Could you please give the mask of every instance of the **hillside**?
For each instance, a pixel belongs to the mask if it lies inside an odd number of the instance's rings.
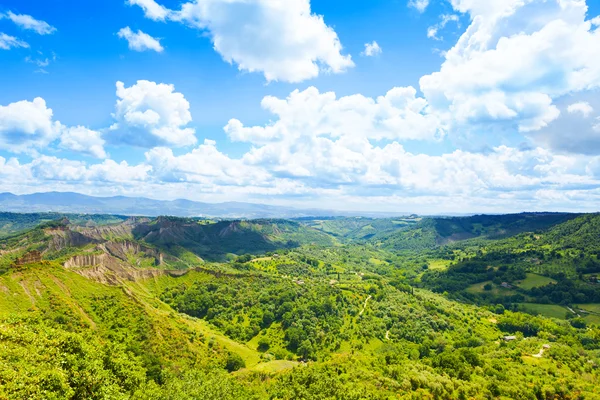
[[[444,246],[425,254],[394,253],[370,243],[339,244],[329,235],[293,221],[271,220],[214,222],[162,217],[154,219],[132,218],[117,224],[83,226],[61,219],[0,240],[0,256],[5,266],[0,274],[0,398],[21,399],[302,399],[524,398],[566,399],[599,397],[600,328],[590,321],[552,319],[513,312],[497,306],[485,307],[455,301],[417,286],[428,282],[428,270],[412,275],[423,263],[422,257],[441,257],[449,252],[470,260],[484,255],[467,256],[470,249]],[[487,245],[505,246],[533,235],[523,234],[503,239],[480,241]],[[539,234],[539,242],[556,230],[565,228],[560,225]],[[588,232],[586,219],[575,232]],[[448,271],[462,267],[457,257]],[[473,245],[471,240],[455,243]]]
[[[422,280],[424,286],[439,292],[448,292],[458,298],[483,304],[501,304],[505,307],[567,318],[583,317],[587,321],[599,322],[600,317],[592,306],[592,313],[586,310],[586,304],[600,303],[600,287],[597,276],[600,272],[600,214],[589,214],[579,216],[547,229],[496,240],[477,240],[454,244],[438,250],[436,257],[447,260],[448,270],[432,270],[424,272]]]
[[[59,220],[66,217],[72,224],[84,226],[99,226],[118,223],[125,221],[128,217],[115,215],[99,215],[77,214],[43,213],[31,213],[21,214],[5,212],[0,212],[0,238],[31,229],[45,222],[49,222]]]
[[[51,260],[70,265],[83,266],[99,265],[113,269],[125,262],[139,266],[154,266],[166,269],[183,269],[203,264],[204,260],[221,261],[250,252],[258,254],[281,248],[292,248],[307,244],[333,245],[333,239],[327,235],[292,221],[278,220],[228,221],[215,222],[169,217],[160,217],[156,219],[140,218],[131,218],[116,224],[94,224],[78,225],[65,218],[58,220],[46,222],[31,230],[0,240],[0,268],[6,269],[11,265],[21,263],[29,258],[34,261]],[[40,216],[15,214],[13,219],[18,223],[24,220],[38,221]],[[11,214],[4,214],[7,219]]]
[[[525,232],[535,232],[546,229],[578,217],[578,214],[548,213],[525,213],[521,214],[501,215],[480,215],[468,217],[445,217],[425,218],[413,225],[401,228],[394,232],[377,232],[370,240],[385,248],[393,250],[420,250],[429,249],[448,244],[478,238],[493,240],[511,236]]]

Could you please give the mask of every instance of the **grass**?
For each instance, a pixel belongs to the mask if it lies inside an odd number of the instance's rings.
[[[279,360],[274,360],[267,362],[259,364],[250,369],[254,371],[258,371],[262,372],[271,373],[278,372],[286,370],[291,369],[301,364],[297,361]]]
[[[557,305],[544,304],[530,303],[521,303],[518,305],[522,306],[524,311],[531,314],[539,314],[548,317],[560,319],[566,319],[567,309],[561,306]]]
[[[517,293],[510,289],[504,288],[496,285],[491,282],[493,281],[488,281],[479,283],[472,285],[466,289],[467,292],[475,294],[480,294],[485,293],[498,296],[500,295],[507,296],[513,295]],[[483,287],[488,284],[492,284],[492,290],[486,291]]]
[[[527,273],[526,279],[516,284],[522,289],[529,290],[533,288],[545,286],[549,284],[554,284],[557,282],[550,278],[540,275],[532,273]]]
[[[588,311],[593,313],[597,313],[600,314],[600,303],[593,303],[591,304],[581,304],[577,306],[580,309]]]
[[[593,315],[589,314],[582,318],[588,323],[595,324],[597,325],[600,325],[600,316],[598,315]]]
[[[590,312],[590,314],[585,313],[581,313],[585,321],[589,323],[600,325],[600,303],[593,303],[591,304],[582,304],[575,306],[579,310],[584,310]]]
[[[430,260],[428,266],[429,270],[438,270],[442,271],[446,270],[451,262],[451,260],[437,259],[435,260]]]

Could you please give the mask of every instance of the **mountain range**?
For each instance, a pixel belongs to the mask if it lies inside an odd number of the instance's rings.
[[[70,192],[46,192],[23,195],[17,195],[10,193],[0,193],[0,211],[25,213],[38,212],[79,213],[90,214],[114,214],[132,216],[154,216],[167,215],[183,217],[253,218],[296,218],[310,216],[348,216],[387,217],[410,214],[402,212],[349,212],[318,209],[299,209],[288,207],[239,202],[209,203],[197,202],[183,199],[168,201],[137,197],[116,196],[112,197],[96,197]]]

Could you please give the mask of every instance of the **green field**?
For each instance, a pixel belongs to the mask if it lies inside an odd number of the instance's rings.
[[[598,315],[593,315],[589,314],[584,317],[584,320],[588,323],[599,325],[600,325],[600,316]]]
[[[477,294],[486,293],[494,295],[501,295],[508,296],[516,294],[516,292],[510,289],[504,288],[494,284],[490,280],[485,282],[478,283],[472,285],[466,289],[466,292]],[[492,284],[492,290],[487,291],[483,288],[487,284]]]
[[[533,288],[545,286],[549,284],[554,284],[557,282],[550,278],[536,274],[532,273],[527,273],[526,279],[516,284],[522,289],[529,290]]]
[[[600,303],[597,303],[593,304],[581,304],[577,306],[580,310],[581,309],[594,313],[600,314]]]
[[[451,262],[451,260],[439,259],[434,259],[436,260],[431,260],[428,265],[429,269],[434,270],[442,270],[442,271],[447,269]]]
[[[600,325],[600,303],[593,303],[591,304],[582,304],[575,306],[579,310],[584,310],[590,312],[590,314],[581,313],[584,318],[586,322],[594,324]]]
[[[520,303],[519,306],[521,306],[525,312],[533,314],[539,314],[548,317],[560,319],[565,319],[568,311],[567,309],[561,306],[557,305],[546,304],[528,303]]]

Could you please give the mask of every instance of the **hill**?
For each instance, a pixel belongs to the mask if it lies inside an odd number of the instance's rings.
[[[446,291],[461,299],[486,304],[502,304],[508,308],[517,309],[521,303],[527,303],[525,310],[548,310],[548,316],[558,309],[544,306],[562,306],[562,316],[571,318],[583,314],[589,321],[597,319],[588,312],[578,313],[572,310],[578,309],[578,304],[600,303],[600,288],[597,277],[600,272],[600,214],[581,215],[547,229],[495,240],[475,240],[454,244],[438,250],[437,257],[448,260],[449,266],[448,270],[432,270],[423,274],[422,281],[425,286],[440,292]]]
[[[466,217],[444,217],[424,218],[417,223],[405,226],[401,226],[395,231],[379,231],[369,239],[378,245],[391,250],[420,250],[431,249],[448,244],[478,238],[491,240],[514,236],[520,233],[541,231],[578,217],[578,214],[555,213],[523,213],[521,214],[499,215],[481,215]]]
[[[179,269],[193,267],[203,264],[204,260],[219,261],[247,253],[259,254],[281,248],[290,248],[308,244],[333,245],[333,239],[327,235],[292,221],[279,220],[225,221],[216,222],[172,217],[146,218],[130,218],[122,222],[113,224],[74,224],[64,216],[63,219],[46,222],[31,230],[0,240],[0,267],[5,269],[12,265],[22,263],[28,260],[51,260],[81,266],[99,265],[113,269],[124,263],[134,263],[139,266],[157,266],[163,268]],[[49,216],[14,214],[14,224],[27,224]],[[110,221],[113,217],[104,217],[103,222]],[[4,218],[10,218],[9,214],[4,214]],[[90,222],[95,218],[89,217]]]
[[[62,218],[0,240],[0,256],[5,266],[0,272],[0,398],[21,399],[316,399],[507,398],[566,399],[598,397],[600,357],[600,328],[590,321],[552,319],[511,311],[496,305],[483,307],[456,301],[417,286],[427,282],[428,269],[411,279],[412,258],[461,254],[449,271],[471,258],[483,257],[487,246],[506,246],[536,235],[522,234],[503,239],[455,242],[465,247],[442,246],[425,254],[393,253],[371,242],[341,244],[325,233],[293,221],[273,220],[211,222],[169,217],[131,218],[117,224],[81,226]],[[529,276],[528,287],[551,282]],[[511,269],[497,271],[510,275]]]

